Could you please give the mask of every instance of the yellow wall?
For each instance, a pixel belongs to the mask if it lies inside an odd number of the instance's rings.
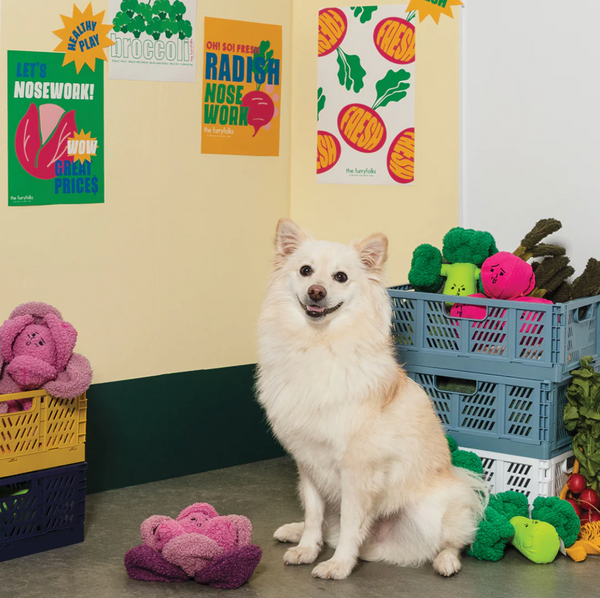
[[[283,25],[282,112],[280,158],[200,155],[202,53],[198,55],[196,84],[111,81],[106,68],[105,94],[106,204],[98,205],[7,208],[6,116],[0,117],[0,254],[0,321],[19,303],[33,300],[46,301],[58,307],[79,332],[78,350],[89,358],[95,371],[95,383],[166,373],[255,362],[254,329],[270,266],[272,234],[278,218],[289,213],[291,0],[230,0],[217,2],[199,0],[197,24],[197,48],[202,47],[204,15]],[[73,0],[1,0],[0,115],[6,115],[6,53],[8,49],[50,51],[59,43],[51,31],[63,27],[59,14],[72,14]],[[108,0],[93,0],[94,12],[108,8]],[[76,4],[83,10],[89,1],[79,0]]]
[[[199,52],[196,84],[115,81],[105,78],[106,201],[105,205],[7,208],[6,119],[0,117],[0,235],[1,259],[0,320],[18,303],[39,299],[58,306],[80,332],[77,350],[89,357],[95,370],[95,383],[166,373],[255,362],[255,324],[270,267],[271,240],[277,218],[290,214],[317,236],[344,242],[380,229],[391,237],[390,282],[405,282],[412,248],[423,241],[438,243],[446,230],[458,223],[458,22],[444,17],[438,27],[429,19],[418,27],[416,113],[417,149],[414,187],[317,185],[315,171],[316,138],[317,12],[325,4],[311,0],[199,0],[196,47],[202,47],[204,15],[283,25],[282,113],[280,158],[200,155],[202,56]],[[0,114],[6,114],[6,49],[50,51],[58,41],[51,31],[63,27],[58,14],[71,14],[73,0],[1,0]],[[93,0],[94,11],[108,9],[108,0]],[[88,0],[79,0],[78,7],[85,8]]]
[[[377,231],[386,233],[390,240],[389,280],[396,284],[406,282],[412,251],[416,245],[425,242],[439,244],[445,232],[458,224],[459,192],[459,22],[443,16],[437,26],[430,17],[417,26],[416,99],[416,133],[415,182],[413,187],[344,185],[325,185],[316,183],[316,135],[317,31],[318,9],[336,4],[312,0],[294,0],[293,7],[291,216],[318,237],[344,242]],[[396,4],[400,2],[379,1],[378,4]]]

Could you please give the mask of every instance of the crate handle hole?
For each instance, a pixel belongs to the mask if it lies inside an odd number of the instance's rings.
[[[445,376],[435,376],[434,385],[437,390],[443,392],[449,392],[469,396],[476,394],[478,390],[478,385],[476,381],[462,378],[457,378]]]
[[[467,307],[471,304],[464,304],[460,302],[453,303],[455,304],[447,303],[444,304],[444,314],[445,316],[454,320],[465,320],[469,321],[482,322],[488,319],[488,306],[480,306],[485,308],[485,313],[482,318],[478,318],[468,317],[460,315],[462,312],[456,315],[451,313],[451,308],[455,305]]]
[[[30,493],[30,482],[23,482],[21,483],[13,484],[9,484],[5,486],[0,487],[0,512],[4,508],[8,508],[2,501],[11,498],[15,498]]]
[[[575,323],[579,323],[591,320],[593,316],[593,305],[587,305],[589,306],[584,306],[577,309],[574,313],[573,318]]]

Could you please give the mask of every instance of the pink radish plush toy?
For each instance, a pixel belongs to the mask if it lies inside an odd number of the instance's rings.
[[[234,515],[219,516],[214,508],[206,503],[195,503],[182,511],[175,521],[167,516],[155,515],[145,520],[140,527],[143,544],[132,549],[125,555],[125,565],[128,575],[133,579],[145,581],[180,582],[194,578],[196,582],[218,588],[231,589],[239,587],[249,580],[263,555],[259,547],[251,544],[252,525],[246,517]]]
[[[0,328],[0,394],[7,394],[43,388],[53,396],[60,398],[74,398],[84,393],[89,387],[93,373],[86,357],[73,353],[78,334],[71,324],[63,320],[59,311],[52,306],[42,303],[27,303],[16,308]],[[31,408],[31,400],[0,402],[0,413],[24,410]]]
[[[535,276],[531,265],[511,253],[505,252],[499,252],[486,259],[481,268],[481,282],[485,294],[480,293],[471,295],[469,297],[499,299],[524,302],[552,304],[552,302],[546,299],[526,296],[535,289]],[[478,320],[486,319],[487,310],[485,306],[454,304],[449,312],[452,316]]]

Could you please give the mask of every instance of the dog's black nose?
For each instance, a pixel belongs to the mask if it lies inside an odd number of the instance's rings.
[[[326,289],[322,286],[318,285],[312,285],[308,290],[308,294],[311,299],[316,302],[320,301],[326,297],[327,293]]]

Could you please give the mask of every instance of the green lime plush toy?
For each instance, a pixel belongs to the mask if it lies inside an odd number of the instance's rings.
[[[523,494],[511,491],[490,495],[483,520],[480,522],[475,540],[467,554],[480,560],[499,561],[504,555],[506,546],[510,543],[533,563],[544,564],[552,562],[559,552],[561,539],[566,548],[572,546],[576,540],[580,530],[580,521],[571,505],[557,497],[539,497],[535,499],[530,519],[528,498]],[[448,436],[453,465],[481,474],[483,470],[480,458],[473,453],[459,450],[455,441]]]
[[[443,285],[443,293],[449,295],[465,296],[477,293],[481,266],[486,259],[498,252],[494,238],[489,232],[454,227],[444,237],[442,251],[428,244],[423,244],[417,247],[413,253],[410,272],[408,278],[411,285],[418,291],[437,293]]]

